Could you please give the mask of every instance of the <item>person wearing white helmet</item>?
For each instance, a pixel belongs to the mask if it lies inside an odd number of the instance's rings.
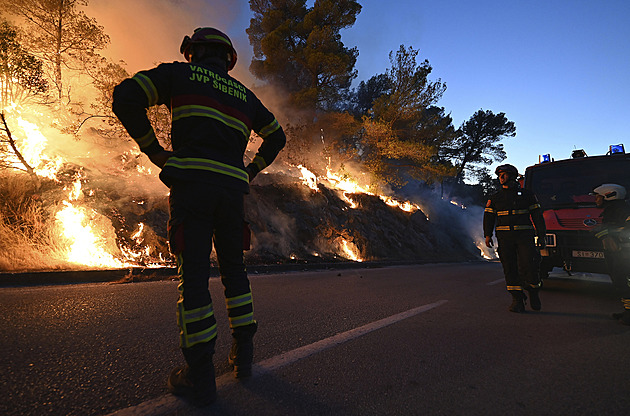
[[[627,194],[626,188],[618,184],[607,183],[593,189],[597,206],[603,208],[601,215],[602,225],[596,231],[596,236],[602,243],[608,272],[621,298],[624,309],[622,313],[614,313],[613,317],[626,325],[630,325],[630,247],[623,247],[624,239],[630,239],[630,206],[625,200]]]

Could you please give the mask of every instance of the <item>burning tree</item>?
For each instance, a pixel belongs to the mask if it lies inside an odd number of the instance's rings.
[[[23,103],[32,97],[45,94],[48,88],[47,81],[43,78],[41,62],[24,50],[17,39],[18,30],[4,20],[0,25],[0,117],[1,121],[0,130],[3,134],[0,137],[0,167],[22,169],[34,176],[34,171],[19,150],[18,145],[10,130],[4,110],[7,106],[19,103]],[[17,164],[12,161],[13,156],[18,160]]]

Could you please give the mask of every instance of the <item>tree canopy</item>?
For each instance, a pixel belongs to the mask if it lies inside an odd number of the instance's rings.
[[[249,69],[256,77],[284,90],[289,94],[290,102],[298,108],[312,111],[334,109],[348,90],[357,73],[354,67],[358,54],[357,48],[346,48],[341,40],[340,30],[353,25],[362,7],[354,0],[315,0],[313,7],[307,7],[306,0],[250,0],[250,7],[254,14],[247,32],[255,54]]]
[[[12,102],[20,102],[32,96],[44,94],[48,89],[48,84],[43,75],[42,67],[42,63],[32,55],[27,52],[18,41],[18,33],[17,29],[4,20],[0,24],[0,111]]]
[[[104,28],[98,25],[95,19],[88,17],[79,7],[88,5],[88,0],[0,0],[0,10],[21,18],[26,26],[28,34],[25,38],[25,45],[30,52],[34,54],[43,61],[47,75],[53,82],[58,98],[62,98],[64,94],[68,94],[66,85],[64,87],[63,70],[69,68],[79,69],[91,64],[94,60],[97,51],[104,48],[109,42],[109,38],[104,32]]]
[[[480,109],[467,121],[463,123],[459,130],[459,134],[452,144],[444,149],[444,153],[454,160],[457,167],[457,177],[461,180],[466,170],[473,171],[473,164],[489,165],[494,162],[499,162],[507,158],[503,145],[500,141],[508,137],[514,137],[516,133],[515,123],[508,120],[504,113],[495,114],[491,111]]]

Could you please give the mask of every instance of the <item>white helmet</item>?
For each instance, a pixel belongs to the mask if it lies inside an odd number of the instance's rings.
[[[626,190],[623,186],[616,184],[603,184],[593,189],[593,193],[603,196],[606,201],[617,200],[624,200],[626,196]]]

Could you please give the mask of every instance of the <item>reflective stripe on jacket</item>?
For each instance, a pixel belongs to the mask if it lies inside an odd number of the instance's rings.
[[[534,194],[530,190],[514,187],[516,188],[503,188],[489,199],[484,210],[483,226],[484,230],[484,236],[492,236],[496,227],[496,233],[498,238],[504,237],[508,236],[510,232],[525,232],[533,234],[535,230],[539,236],[544,236],[546,232],[544,221],[542,214],[542,210]]]
[[[286,138],[280,125],[273,115],[248,88],[227,74],[225,70],[215,66],[178,62],[160,64],[157,68],[138,73],[115,88],[113,110],[143,153],[150,155],[163,150],[155,135],[145,110],[154,105],[166,104],[171,112],[171,141],[174,154],[166,163],[159,177],[168,185],[177,180],[207,182],[247,192],[249,180],[248,171],[259,172],[271,163],[286,143]],[[243,158],[252,130],[264,140],[249,168],[245,169]]]

